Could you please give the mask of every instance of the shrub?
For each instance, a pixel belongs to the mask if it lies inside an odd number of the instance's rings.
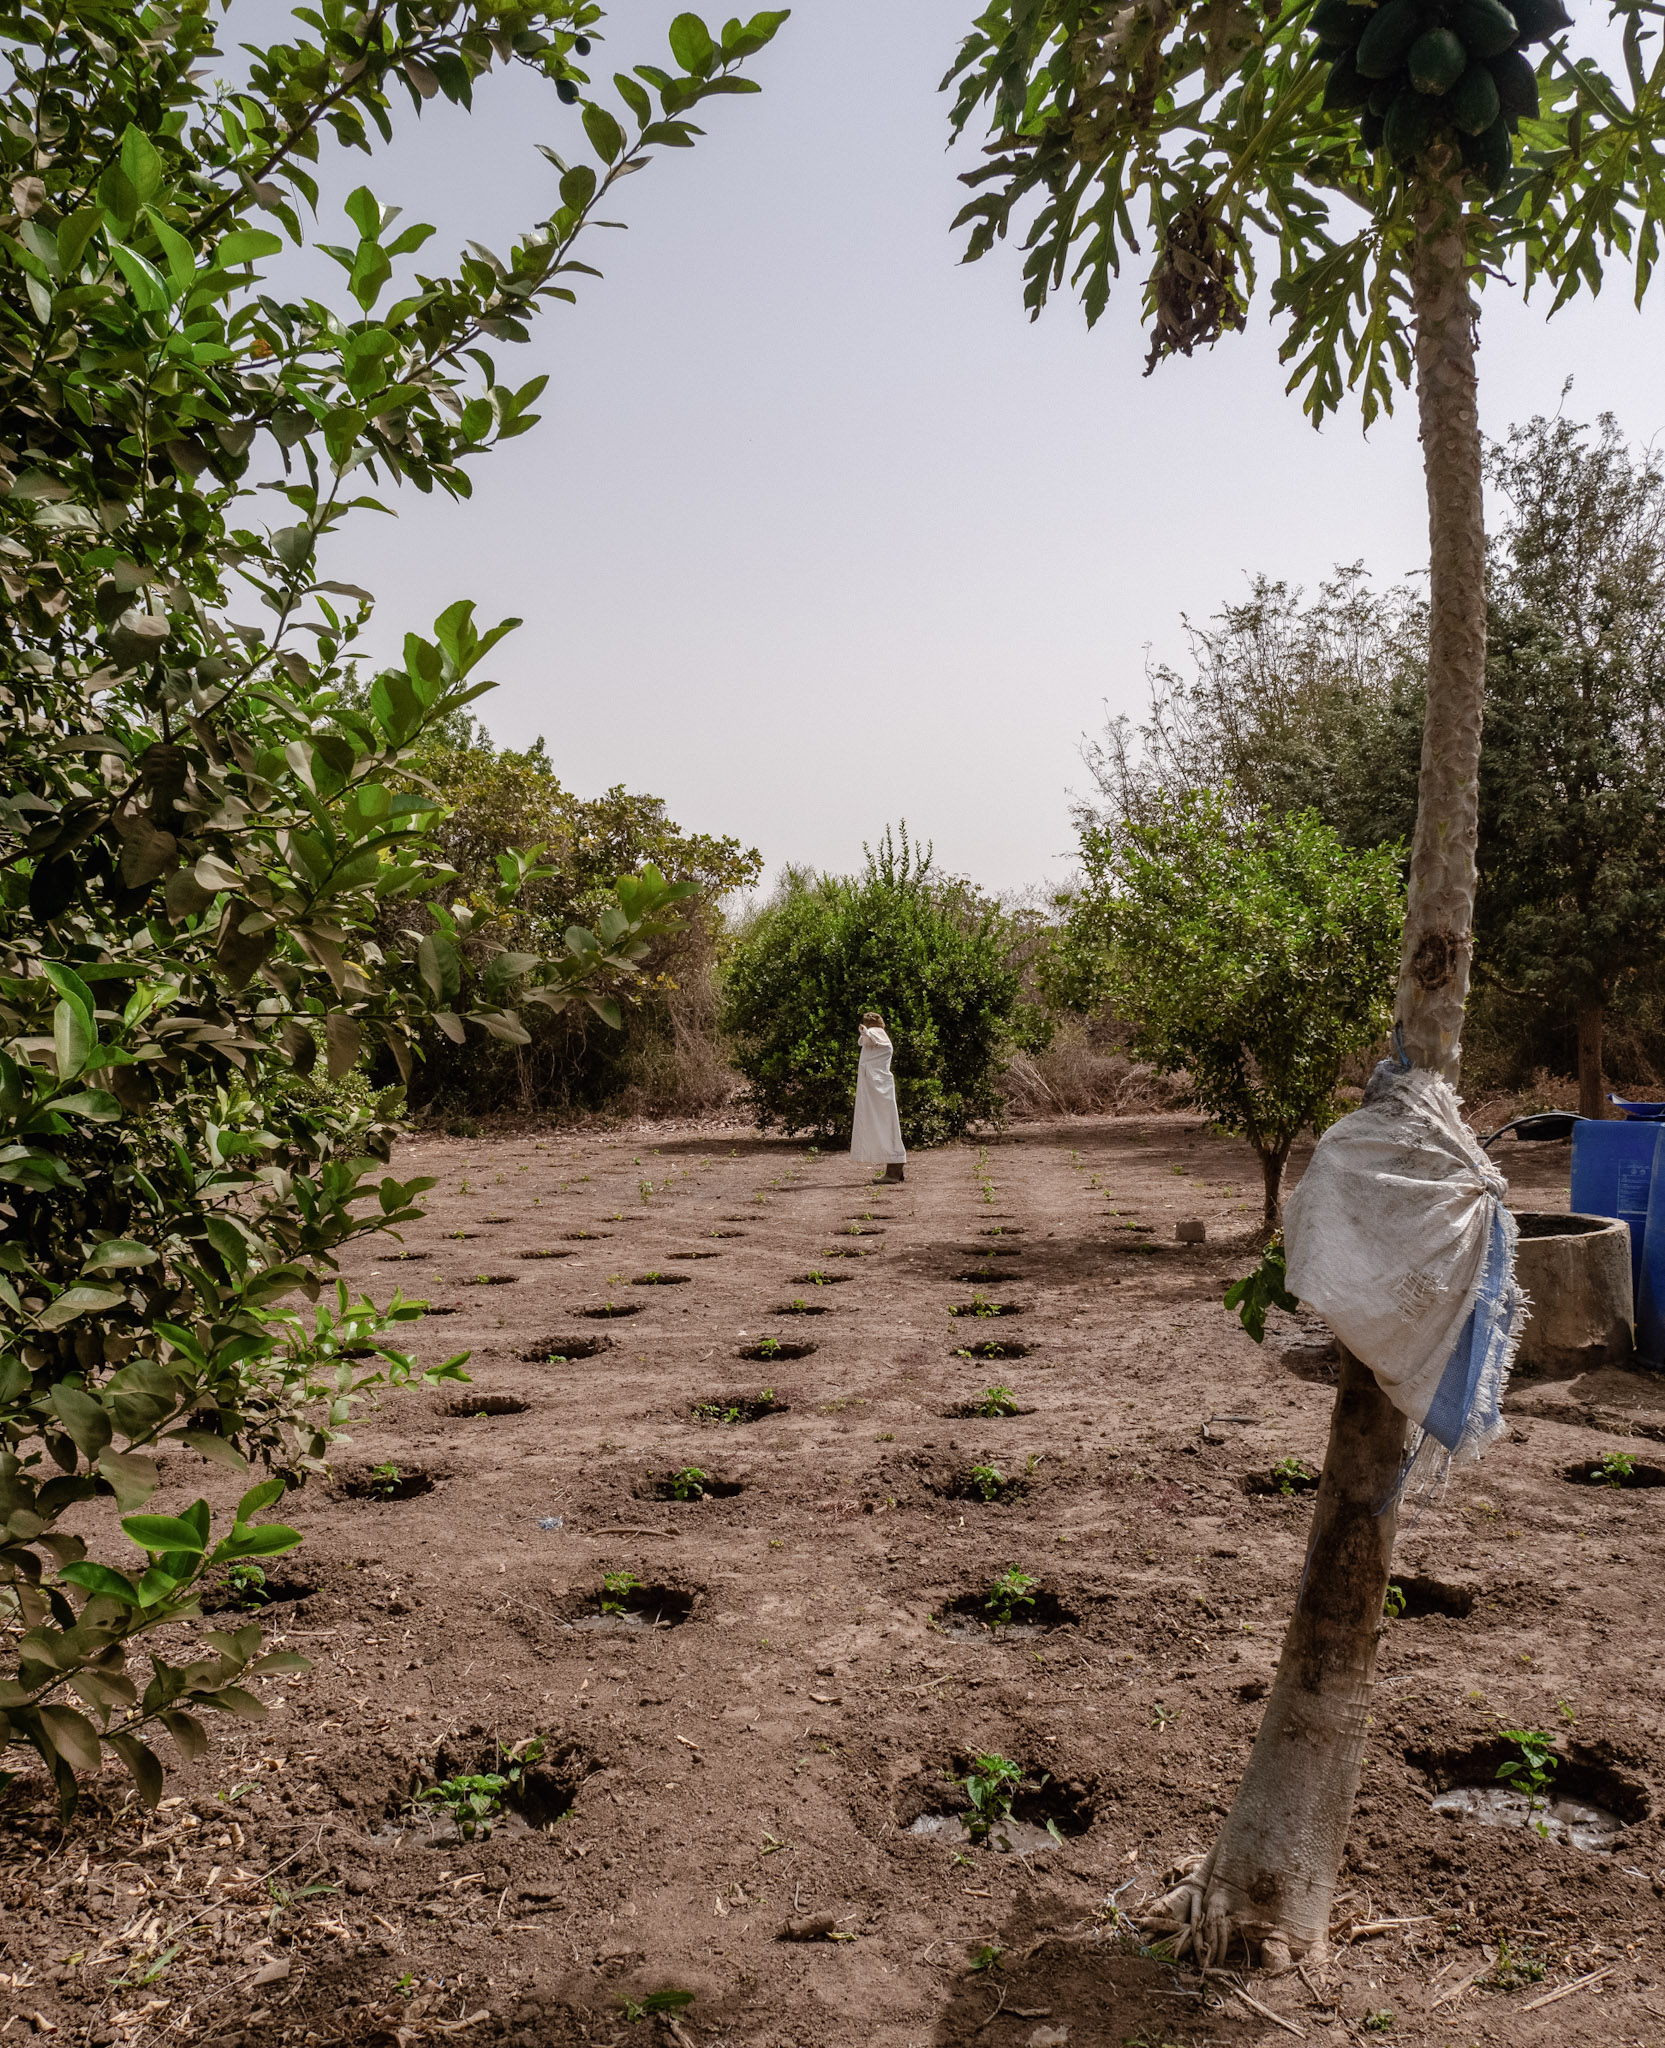
[[[1227,793],[1199,793],[1154,805],[1149,822],[1083,826],[1083,882],[1044,974],[1053,993],[1077,1008],[1107,1001],[1134,1025],[1133,1047],[1165,1073],[1186,1070],[1192,1099],[1220,1125],[1247,1138],[1261,1157],[1268,1227],[1277,1219],[1284,1161],[1302,1128],[1322,1129],[1338,1111],[1336,1092],[1344,1061],[1386,1033],[1403,915],[1398,846],[1351,849],[1312,812],[1232,821]]]
[[[849,1133],[860,1053],[856,1033],[864,1010],[881,1011],[895,1049],[892,1067],[904,1140],[911,1146],[929,1146],[959,1135],[975,1120],[999,1121],[1004,1108],[997,1075],[1007,1045],[1045,1042],[1039,1015],[1022,1002],[1017,950],[1022,938],[1013,921],[964,883],[936,875],[928,847],[921,856],[910,847],[904,826],[899,853],[889,829],[859,878],[789,874],[778,896],[740,936],[727,969],[723,1016],[760,1125],[829,1140]]]

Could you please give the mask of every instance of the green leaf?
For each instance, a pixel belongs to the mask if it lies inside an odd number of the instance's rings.
[[[610,165],[621,156],[625,148],[625,137],[616,119],[604,108],[594,103],[586,103],[583,109],[582,120],[586,134],[599,155]]]
[[[123,1114],[118,1098],[106,1090],[92,1089],[53,1098],[50,1106],[55,1113],[74,1116],[93,1122],[118,1122]]]
[[[682,13],[673,20],[669,33],[670,46],[674,57],[684,71],[698,77],[704,77],[717,59],[717,49],[704,22],[694,13]]]
[[[97,1462],[98,1475],[109,1484],[120,1510],[129,1511],[138,1507],[154,1492],[159,1482],[157,1468],[153,1460],[136,1453],[119,1453],[106,1449]]]
[[[204,1547],[204,1537],[192,1523],[178,1517],[155,1515],[131,1515],[122,1517],[121,1527],[134,1543],[154,1556],[174,1551],[200,1553]]]
[[[195,1717],[181,1710],[175,1709],[163,1713],[161,1717],[164,1726],[173,1738],[185,1762],[194,1762],[206,1754],[209,1745],[207,1734],[202,1725]]]
[[[268,1478],[247,1491],[238,1502],[235,1512],[235,1521],[239,1524],[247,1523],[257,1514],[281,1498],[286,1490],[284,1482],[281,1478]]]
[[[90,1005],[84,1006],[65,1000],[54,1006],[53,1031],[58,1077],[61,1082],[73,1079],[85,1066],[96,1041]]]
[[[154,1249],[135,1240],[124,1238],[111,1238],[100,1243],[82,1265],[83,1275],[109,1270],[150,1265],[157,1260],[158,1254]]]
[[[89,1461],[95,1461],[109,1444],[113,1434],[110,1419],[99,1402],[89,1394],[66,1383],[59,1383],[50,1390],[50,1403],[65,1432]]]
[[[140,1606],[140,1596],[132,1580],[120,1572],[94,1562],[83,1560],[64,1566],[58,1575],[61,1580],[79,1586],[91,1594],[116,1599],[123,1605],[134,1607]]]
[[[228,233],[215,244],[213,254],[216,265],[227,269],[237,267],[280,252],[283,246],[281,237],[269,231],[244,228]]]
[[[36,1327],[48,1331],[57,1329],[84,1314],[97,1312],[120,1305],[126,1298],[120,1290],[90,1284],[76,1283],[65,1289],[35,1318]]]
[[[171,297],[168,286],[153,265],[136,251],[125,245],[117,245],[112,253],[114,262],[127,281],[135,303],[142,313],[155,313],[167,310]]]
[[[106,1738],[108,1743],[122,1758],[135,1782],[141,1802],[153,1811],[159,1803],[165,1786],[165,1777],[160,1763],[146,1745],[134,1735],[114,1734]]]
[[[216,1546],[214,1554],[216,1561],[283,1554],[299,1545],[304,1539],[298,1531],[281,1524],[237,1525],[231,1535]]]
[[[102,1761],[99,1735],[92,1723],[74,1709],[60,1705],[42,1705],[36,1709],[41,1724],[55,1750],[76,1771],[85,1774],[96,1774]]]
[[[120,150],[120,167],[142,205],[153,199],[161,187],[164,175],[162,159],[148,136],[130,123],[123,133]]]

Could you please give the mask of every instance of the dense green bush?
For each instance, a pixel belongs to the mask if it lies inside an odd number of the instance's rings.
[[[736,944],[727,972],[723,1018],[760,1124],[829,1139],[849,1136],[859,1057],[857,1030],[864,1010],[881,1011],[894,1046],[893,1072],[904,1139],[910,1146],[928,1146],[958,1135],[976,1120],[999,1120],[1003,1106],[996,1079],[1007,1046],[1044,1044],[1047,1030],[1039,1015],[1022,1002],[1019,960],[1024,936],[1018,924],[963,883],[936,875],[929,854],[915,855],[903,830],[899,853],[888,831],[859,878],[789,874],[777,898],[757,915]]]
[[[595,1109],[621,1100],[676,1114],[716,1106],[734,1087],[714,1029],[716,959],[724,931],[722,898],[757,881],[762,857],[733,838],[686,832],[667,816],[662,800],[615,787],[590,800],[563,788],[542,739],[527,750],[500,749],[463,713],[435,745],[420,749],[414,764],[425,779],[448,794],[448,812],[434,827],[438,845],[468,899],[489,903],[498,879],[498,859],[525,844],[539,847],[537,872],[521,889],[501,935],[503,944],[541,957],[561,952],[569,927],[593,928],[612,902],[615,878],[651,865],[672,883],[699,891],[645,948],[635,979],[616,991],[618,1024],[601,1024],[586,1005],[522,1007],[525,1040],[438,1044],[411,1079],[410,1103],[450,1123],[494,1110],[534,1111]],[[474,972],[472,947],[464,946],[465,975]]]

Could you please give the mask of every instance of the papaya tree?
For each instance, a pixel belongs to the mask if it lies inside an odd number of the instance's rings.
[[[0,958],[0,1760],[40,1759],[65,1810],[110,1750],[154,1805],[166,1754],[202,1751],[201,1713],[261,1714],[258,1626],[178,1637],[230,1566],[300,1540],[265,1514],[321,1465],[357,1402],[419,1370],[400,1342],[421,1304],[352,1299],[334,1271],[343,1245],[417,1216],[426,1182],[386,1171],[398,1100],[370,1098],[362,1069],[374,1052],[407,1078],[433,1039],[524,1042],[523,1007],[589,1004],[606,1018],[684,890],[650,867],[616,878],[593,920],[535,949],[508,943],[522,891],[546,873],[535,848],[506,848],[475,882],[451,867],[438,829],[447,799],[420,771],[419,750],[486,687],[491,648],[516,621],[484,627],[460,597],[430,626],[373,640],[371,593],[319,571],[319,549],[402,486],[466,499],[477,460],[534,426],[544,375],[516,385],[498,364],[589,271],[576,252],[623,178],[699,134],[689,114],[711,96],[756,88],[740,72],[783,19],[764,14],[714,35],[691,13],[672,23],[670,62],[591,81],[602,10],[588,0],[332,0],[295,10],[292,39],[248,46],[230,83],[211,1],[19,0],[0,36]],[[480,247],[395,282],[431,235],[361,184],[317,235],[317,160],[328,141],[371,155],[437,94],[466,108],[514,70],[542,82],[560,148],[528,172],[527,227],[502,256]],[[205,1499],[169,1515],[146,1512],[160,1451],[240,1475],[231,1519],[216,1529]],[[343,272],[333,291],[289,296],[271,259],[312,240]],[[93,1502],[115,1506],[120,1531],[88,1538]]]
[[[1293,391],[1316,423],[1356,392],[1368,424],[1415,375],[1430,532],[1428,691],[1396,1003],[1399,1038],[1412,1064],[1457,1078],[1472,945],[1478,777],[1486,665],[1485,545],[1475,355],[1480,289],[1495,274],[1550,288],[1556,305],[1599,284],[1615,249],[1633,263],[1638,297],[1650,282],[1665,205],[1665,71],[1656,0],[1610,0],[1622,32],[1623,78],[1567,51],[1561,0],[1300,0],[1258,11],[1242,0],[993,0],[964,41],[948,76],[956,135],[981,116],[989,132],[960,219],[974,260],[1018,229],[1030,314],[1073,285],[1093,322],[1143,231],[1153,256],[1143,284],[1152,367],[1241,328],[1265,266]],[[1241,1938],[1272,1968],[1322,1946],[1357,1783],[1395,1520],[1390,1509],[1406,1426],[1360,1361],[1344,1355],[1307,1565],[1267,1710],[1240,1790],[1213,1849],[1165,1900],[1152,1922],[1209,1966]]]

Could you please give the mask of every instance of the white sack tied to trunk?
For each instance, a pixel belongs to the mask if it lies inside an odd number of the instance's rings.
[[[1288,1290],[1317,1310],[1343,1345],[1371,1369],[1384,1394],[1414,1424],[1394,1498],[1442,1484],[1454,1461],[1478,1459],[1502,1429],[1500,1404],[1528,1304],[1514,1277],[1517,1227],[1505,1204],[1506,1182],[1461,1119],[1458,1096],[1439,1074],[1382,1061],[1365,1093],[1364,1105],[1326,1130],[1283,1213]]]

